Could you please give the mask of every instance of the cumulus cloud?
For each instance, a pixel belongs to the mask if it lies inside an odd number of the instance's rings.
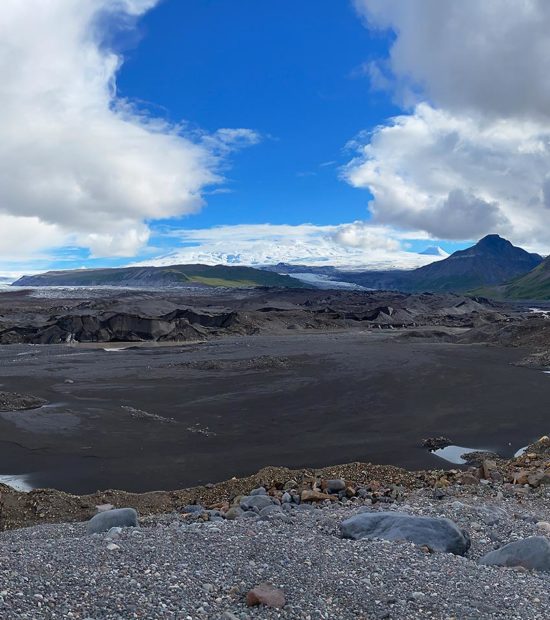
[[[436,104],[462,114],[466,108],[497,116],[537,115],[547,119],[550,114],[550,45],[550,4],[545,0],[368,0],[354,0],[354,4],[370,28],[394,30],[396,37],[390,51],[390,66],[397,79],[408,85],[411,93],[420,91]]]
[[[185,133],[185,126],[174,126],[144,113],[116,95],[116,77],[123,58],[109,49],[106,42],[109,24],[122,20],[128,28],[144,13],[156,5],[158,0],[13,0],[3,0],[0,10],[0,199],[0,213],[7,217],[3,238],[23,222],[33,221],[39,248],[49,247],[62,239],[89,248],[94,256],[134,255],[150,238],[146,221],[177,216],[198,211],[203,204],[202,192],[205,187],[221,182],[221,160],[233,149],[258,142],[258,135],[247,129],[222,129],[213,135]]]
[[[388,58],[381,59],[381,70],[390,75],[395,95],[407,111],[369,133],[358,136],[351,146],[357,150],[356,156],[343,171],[344,178],[353,186],[369,189],[374,198],[369,207],[376,222],[419,228],[436,237],[451,239],[474,239],[490,232],[497,232],[533,249],[548,251],[550,232],[547,225],[550,159],[550,41],[547,35],[550,28],[550,4],[541,0],[451,0],[447,2],[436,0],[355,0],[355,4],[369,28],[393,30],[394,37]]]
[[[172,231],[171,235],[178,238],[182,246],[169,254],[139,263],[149,265],[166,265],[180,263],[224,264],[260,266],[270,264],[285,263],[316,266],[328,265],[352,268],[386,269],[391,268],[413,268],[432,262],[435,258],[407,251],[406,246],[412,240],[427,240],[427,235],[413,231],[398,231],[389,227],[373,225],[363,222],[353,222],[339,225],[321,226],[310,224],[294,225],[273,225],[269,224],[222,226],[206,229]]]
[[[333,240],[339,245],[349,248],[356,248],[368,251],[379,250],[390,252],[398,251],[402,249],[400,241],[386,231],[384,231],[363,222],[354,222],[349,224],[344,224],[338,227],[332,236]],[[397,234],[393,231],[393,235]]]
[[[67,244],[71,241],[59,226],[51,224],[46,224],[36,217],[20,217],[0,213],[0,249],[0,261],[5,262],[15,262],[24,260],[31,255],[38,256],[43,252],[45,248]]]

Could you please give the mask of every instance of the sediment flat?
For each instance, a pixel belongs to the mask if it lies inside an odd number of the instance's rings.
[[[51,487],[80,494],[113,487],[135,492],[178,489],[250,474],[265,466],[314,467],[357,461],[391,464],[411,469],[442,467],[446,464],[419,447],[423,437],[445,435],[459,445],[495,451],[506,457],[546,432],[550,377],[539,371],[513,366],[526,352],[520,348],[405,341],[399,339],[399,330],[270,334],[227,337],[202,343],[159,347],[118,343],[115,350],[65,345],[13,345],[0,347],[1,390],[44,398],[49,404],[37,410],[0,413],[0,475],[23,474],[34,487]]]

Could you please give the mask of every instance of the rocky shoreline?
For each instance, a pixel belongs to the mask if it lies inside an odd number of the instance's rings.
[[[498,485],[500,493],[523,498],[526,502],[534,491],[550,484],[550,438],[545,436],[527,448],[521,456],[510,460],[484,458],[479,463],[462,469],[432,470],[411,472],[397,467],[358,462],[319,469],[292,469],[268,466],[252,476],[182,490],[133,493],[117,490],[100,491],[89,495],[73,495],[53,489],[38,489],[28,492],[19,491],[0,483],[0,532],[42,523],[85,521],[97,512],[97,507],[107,505],[115,508],[133,506],[143,517],[174,512],[185,513],[186,506],[199,505],[206,509],[205,515],[211,514],[223,518],[254,488],[266,488],[266,494],[282,504],[288,496],[293,504],[346,504],[361,500],[375,504],[390,504],[402,498],[406,493],[416,489],[430,489],[435,498],[445,497],[448,488],[458,488],[466,492],[485,486]],[[331,488],[330,481],[337,482],[337,487]]]

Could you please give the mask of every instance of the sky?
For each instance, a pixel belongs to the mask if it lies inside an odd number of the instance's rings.
[[[118,0],[2,0],[0,16],[0,272],[26,272],[55,268],[198,262],[258,265],[277,262],[374,267],[414,267],[434,259],[418,253],[430,245],[450,252],[467,246],[487,233],[497,233],[532,251],[550,253],[550,37],[550,4],[541,0],[356,0]]]

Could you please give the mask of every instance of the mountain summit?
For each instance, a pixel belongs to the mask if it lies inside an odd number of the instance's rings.
[[[448,257],[449,253],[442,249],[441,247],[437,246],[429,246],[424,250],[420,252],[421,255],[432,256]]]
[[[442,291],[466,291],[485,286],[500,284],[527,273],[539,265],[542,261],[542,257],[537,254],[532,254],[514,245],[510,242],[496,234],[491,234],[483,238],[473,246],[467,249],[455,252],[445,259],[414,270],[407,279],[412,289],[417,290]]]

